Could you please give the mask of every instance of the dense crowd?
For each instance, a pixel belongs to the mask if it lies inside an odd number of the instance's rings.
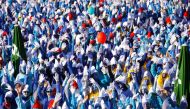
[[[181,46],[190,46],[190,3],[186,0],[0,0],[0,82],[0,109],[81,109],[175,109],[186,109],[189,101],[183,96],[180,103],[177,102],[174,88],[178,67],[178,62]],[[26,53],[26,59],[20,57],[19,74],[15,73],[15,68],[12,61],[14,28],[16,26],[20,27],[25,50],[21,51]],[[97,37],[101,33],[107,37]]]

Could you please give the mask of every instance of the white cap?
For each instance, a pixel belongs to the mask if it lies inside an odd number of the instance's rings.
[[[26,66],[26,62],[23,60],[20,66],[22,67]]]
[[[182,96],[181,101],[182,102],[187,103],[188,104],[187,100],[185,96]]]
[[[25,85],[23,91],[29,91],[29,85]]]
[[[85,66],[83,71],[83,75],[86,76],[88,75],[88,70],[87,66]]]
[[[59,67],[59,63],[58,63],[57,59],[55,59],[54,68],[58,68]]]
[[[172,92],[171,97],[172,101],[176,101],[176,96],[174,92]]]
[[[126,79],[127,77],[121,75],[114,80],[122,83],[125,84],[126,84]]]
[[[117,64],[115,57],[112,57],[110,64],[112,65]]]
[[[67,61],[63,56],[60,60],[62,66],[66,66],[65,65]]]
[[[10,70],[14,69],[14,67],[11,61],[9,61],[8,66],[8,70]]]
[[[97,72],[96,68],[94,67],[96,66],[92,66],[91,69],[91,73]]]
[[[145,71],[143,77],[147,77],[145,76],[149,77],[150,76],[149,73],[150,75],[149,71]]]
[[[12,97],[13,95],[12,91],[8,91],[7,93],[6,91],[5,97]]]
[[[105,97],[105,92],[106,94],[105,89],[106,88],[102,88],[99,94],[99,97]]]
[[[175,45],[170,45],[168,49],[168,51],[176,49],[174,47],[174,46]]]
[[[165,88],[170,87],[170,83],[171,83],[169,79],[166,79],[164,82],[163,88]]]
[[[65,101],[62,106],[62,109],[69,109],[66,103],[66,101]]]
[[[105,103],[104,100],[101,100],[101,108],[104,109],[108,109],[108,108]]]

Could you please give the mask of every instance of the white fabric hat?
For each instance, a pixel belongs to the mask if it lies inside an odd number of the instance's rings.
[[[171,87],[170,86],[171,83],[169,79],[166,79],[164,82],[163,88]]]
[[[10,70],[14,69],[14,67],[11,61],[9,61],[8,66],[8,70]]]
[[[94,67],[96,66],[92,66],[90,70],[91,70],[91,73],[97,72],[96,68]]]
[[[170,42],[170,44],[173,44],[177,39],[175,34],[174,33],[171,37]]]
[[[23,91],[29,91],[29,85],[25,85]]]
[[[62,106],[62,109],[69,109],[65,101]]]
[[[145,71],[143,77],[147,77],[145,76],[150,77],[150,72],[149,71]]]
[[[101,108],[104,109],[108,109],[108,108],[105,103],[104,100],[101,100]]]
[[[63,57],[60,59],[62,66],[66,66],[65,65],[67,62],[67,60]]]
[[[175,49],[174,45],[170,45],[168,49],[168,51],[174,50]]]
[[[54,68],[58,68],[59,66],[58,60],[56,59],[55,58]]]
[[[171,97],[172,101],[176,101],[176,96],[174,92],[172,92]]]
[[[88,75],[88,70],[87,66],[85,66],[83,71],[83,75],[86,76]]]
[[[122,83],[125,84],[126,84],[126,79],[127,77],[121,75],[114,80]]]
[[[5,97],[13,97],[13,95],[12,91],[8,91],[7,93],[6,91]]]
[[[26,62],[23,60],[20,66],[22,67],[26,66]]]
[[[113,65],[117,64],[115,57],[112,57],[110,64]]]
[[[125,55],[121,55],[119,59],[119,62],[124,62],[125,60]]]
[[[188,104],[187,100],[185,96],[182,96],[181,101],[182,102],[187,103]]]
[[[124,22],[123,25],[123,27],[127,27],[128,23],[129,22]]]
[[[106,94],[104,93],[106,93],[105,88],[102,88],[99,94],[99,97],[105,97]]]

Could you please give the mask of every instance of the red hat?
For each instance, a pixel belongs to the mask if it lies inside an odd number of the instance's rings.
[[[33,108],[35,108],[42,109],[42,105],[41,105],[39,100],[36,100],[33,106]]]
[[[29,19],[32,20],[33,17],[31,15]]]
[[[90,44],[94,45],[95,44],[95,40],[91,39],[90,42]]]
[[[103,0],[99,0],[99,3],[103,3],[105,1]]]
[[[117,20],[116,18],[112,18],[111,22],[112,21],[114,24],[118,21]]]
[[[134,32],[131,32],[130,34],[130,38],[133,38],[135,36]]]
[[[78,87],[78,85],[76,81],[74,79],[72,85],[76,90]]]
[[[184,17],[188,17],[188,11],[185,11],[183,15]]]
[[[49,109],[52,108],[54,101],[53,99],[49,101],[48,107]]]
[[[138,38],[138,41],[140,41],[140,38]]]
[[[82,23],[82,27],[84,30],[87,26],[86,23]]]
[[[152,33],[150,31],[147,33],[147,37],[150,38],[151,38]]]
[[[54,21],[52,22],[57,22],[57,19],[55,18],[51,19]]]
[[[142,7],[137,10],[139,11],[137,12],[142,13],[144,9]]]
[[[5,31],[3,31],[2,36],[7,36],[7,32]]]
[[[114,33],[111,32],[109,35],[110,39],[113,39],[114,37]]]
[[[57,52],[60,53],[62,51],[61,48],[58,48]]]
[[[166,20],[166,24],[167,24],[171,23],[171,21],[170,17],[167,17]]]
[[[122,14],[119,14],[118,16],[118,20],[121,21],[122,19]]]
[[[88,25],[92,26],[92,22],[89,18],[88,23]]]
[[[8,109],[11,107],[11,103],[7,102],[4,102],[3,105],[5,107]]]
[[[56,94],[56,88],[53,88],[52,93],[53,96],[57,95]]]
[[[63,26],[59,26],[61,27],[58,27],[57,31],[58,33],[62,30]]]
[[[69,20],[73,20],[73,15],[70,11],[70,13],[68,13]]]

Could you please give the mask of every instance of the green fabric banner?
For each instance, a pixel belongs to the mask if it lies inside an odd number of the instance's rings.
[[[177,74],[178,78],[177,81],[175,83],[174,87],[174,91],[176,95],[176,99],[178,104],[180,104],[180,103],[182,96],[185,96],[188,103],[188,108],[190,105],[190,100],[189,102],[190,98],[190,54],[188,50],[188,46],[182,46],[180,52],[180,56],[178,62],[178,76]]]
[[[19,72],[20,58],[21,58],[26,61],[27,60],[26,55],[25,49],[24,46],[24,42],[22,36],[20,27],[17,25],[14,27],[14,33],[12,47],[12,60],[14,67],[15,71],[14,76],[15,78]]]

